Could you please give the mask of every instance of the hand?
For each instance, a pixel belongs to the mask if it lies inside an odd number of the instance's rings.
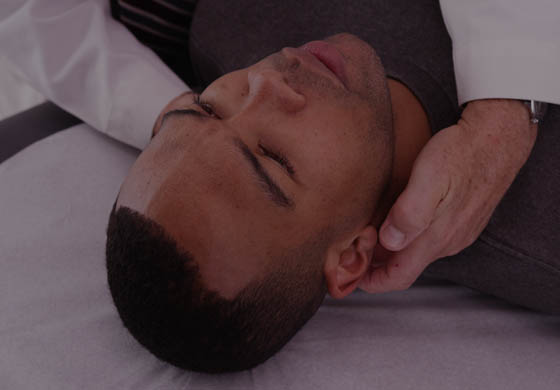
[[[162,123],[163,117],[169,111],[189,106],[192,102],[192,97],[193,91],[187,91],[174,98],[165,106],[156,119],[152,132],[152,139],[159,131]]]
[[[517,100],[488,99],[469,102],[458,123],[437,133],[425,146],[416,159],[407,185],[390,210],[380,230],[380,243],[391,252],[383,256],[382,263],[376,258],[358,285],[361,289],[373,293],[408,289],[428,265],[439,258],[455,254],[472,244],[486,226],[494,210],[527,159],[534,144],[537,131],[536,125],[530,124],[528,110]]]

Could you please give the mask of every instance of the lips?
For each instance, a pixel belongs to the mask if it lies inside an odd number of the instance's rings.
[[[345,66],[343,57],[337,49],[332,45],[323,41],[311,41],[300,48],[308,52],[318,59],[322,63],[342,82],[345,87],[347,87],[347,79]]]

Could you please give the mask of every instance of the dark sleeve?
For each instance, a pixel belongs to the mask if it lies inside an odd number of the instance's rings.
[[[114,19],[120,22],[143,44],[153,50],[170,69],[188,85],[192,87],[197,85],[192,69],[189,52],[189,35],[192,20],[198,0],[185,0],[181,1],[171,0],[160,2],[137,0],[110,0],[111,14]]]

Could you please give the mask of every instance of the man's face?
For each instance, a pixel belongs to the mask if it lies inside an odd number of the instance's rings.
[[[376,120],[372,103],[382,87],[383,72],[371,47],[348,33],[326,38],[327,50],[337,50],[344,65],[343,75],[338,76],[305,48],[285,48],[249,67],[225,75],[208,86],[199,98],[210,105],[199,106],[192,95],[176,112],[167,113],[157,135],[136,161],[122,186],[117,206],[127,206],[140,212],[162,225],[171,236],[195,257],[204,280],[210,289],[217,290],[226,298],[232,298],[247,284],[275,266],[269,262],[285,251],[299,246],[321,231],[342,223],[355,213],[356,204],[363,204],[365,189],[375,168],[370,165],[373,144],[370,136]],[[363,215],[363,225],[367,224],[370,215]]]

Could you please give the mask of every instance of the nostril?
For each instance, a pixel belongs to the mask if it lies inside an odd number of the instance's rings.
[[[306,98],[302,95],[291,89],[290,92],[285,94],[281,94],[276,96],[278,105],[282,110],[286,112],[293,113],[300,111],[305,107],[306,103]]]
[[[296,70],[300,67],[301,63],[300,59],[296,57],[291,57],[288,64],[288,71],[292,72]]]

